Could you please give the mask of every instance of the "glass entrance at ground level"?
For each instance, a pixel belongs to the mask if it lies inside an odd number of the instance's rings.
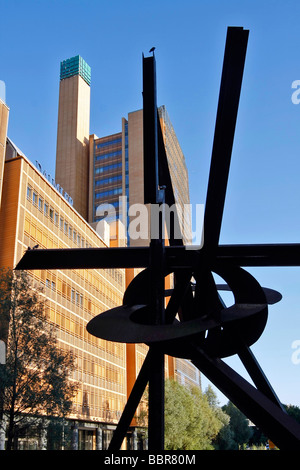
[[[79,429],[78,434],[78,446],[79,450],[95,450],[96,448],[96,430],[85,430]]]

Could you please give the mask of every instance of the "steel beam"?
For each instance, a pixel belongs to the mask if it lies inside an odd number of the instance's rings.
[[[229,172],[235,129],[246,53],[249,31],[242,28],[228,28],[225,49],[219,97],[216,120],[211,162],[204,216],[204,248],[213,252],[216,250],[219,240]]]
[[[165,202],[164,198],[165,194],[159,185],[158,139],[158,124],[156,82],[156,65],[154,53],[152,57],[143,58],[143,133],[144,155],[144,203],[151,206]],[[154,346],[150,346],[152,361],[149,379],[149,406],[148,429],[148,440],[149,450],[154,451],[159,451],[164,449],[164,356],[163,352]],[[150,244],[149,277],[149,286],[150,312],[153,312],[152,324],[157,325],[161,325],[165,324],[164,293],[165,253],[164,224],[165,218],[162,217],[158,239],[151,239]],[[153,224],[152,215],[151,213],[151,225]]]
[[[114,432],[108,450],[111,451],[115,451],[120,450],[123,441],[129,428],[146,387],[149,380],[150,373],[150,369],[152,365],[152,354],[151,350],[149,350],[135,382],[124,409],[122,415]]]
[[[203,249],[198,250],[193,247],[177,246],[165,246],[166,269],[174,270],[182,268],[194,270],[204,263],[209,267],[218,264],[225,266],[260,267],[285,267],[300,266],[300,244],[260,244],[220,245],[216,251],[215,261],[204,259]],[[121,248],[91,248],[47,249],[27,250],[14,269],[21,270],[50,269],[94,269],[117,268],[144,268],[149,266],[150,260],[150,247],[123,247]]]
[[[249,383],[228,365],[221,360],[211,358],[195,345],[194,351],[193,364],[233,403],[269,438],[278,446],[280,450],[300,450],[300,425],[292,418],[285,413],[280,407]]]

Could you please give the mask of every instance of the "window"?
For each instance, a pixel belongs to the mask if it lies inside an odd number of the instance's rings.
[[[107,178],[100,180],[95,181],[95,186],[98,186],[108,184],[116,183],[122,181],[122,175],[118,175],[116,176],[112,176],[114,177]]]
[[[54,222],[57,226],[58,224],[59,216],[57,212],[55,212],[54,218]]]
[[[38,203],[38,207],[41,212],[43,208],[43,200],[40,198],[39,197]]]
[[[101,155],[97,155],[95,158],[95,161],[100,161],[104,160],[117,156],[122,155],[122,150],[118,150],[118,151],[106,153]]]
[[[63,230],[63,225],[64,223],[63,218],[60,218],[60,230]]]
[[[120,138],[118,138],[113,140],[100,143],[97,144],[97,148],[100,148],[122,142],[122,139]]]
[[[31,198],[32,190],[30,186],[28,186],[27,189],[27,199],[31,200]]]
[[[49,207],[47,203],[44,203],[44,215],[47,216],[48,216],[48,211]]]
[[[64,222],[64,231],[67,236],[68,230],[68,223],[66,222]]]
[[[35,192],[33,192],[32,199],[33,204],[36,205],[37,205],[38,196],[37,195]]]
[[[54,218],[54,210],[51,208],[50,207],[49,214],[50,218],[53,222]]]
[[[95,170],[95,174],[100,174],[107,171],[114,170],[122,168],[122,162],[118,162],[120,163],[116,163],[97,168]]]
[[[104,197],[118,195],[122,194],[122,188],[118,188],[107,191],[103,191],[96,193],[95,198],[96,199],[98,199]]]

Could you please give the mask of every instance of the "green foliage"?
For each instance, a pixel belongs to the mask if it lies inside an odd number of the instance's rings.
[[[292,405],[284,405],[285,408],[288,415],[289,415],[293,418],[299,423],[300,423],[300,409],[298,406]]]
[[[215,398],[211,389],[207,390],[207,394],[203,394],[198,387],[187,388],[173,380],[167,380],[165,388],[165,450],[209,450],[213,449],[212,442],[226,421],[225,415],[215,404]],[[213,402],[213,406],[209,405]]]
[[[71,450],[71,443],[72,435],[71,422],[67,421],[62,418],[51,418],[48,424],[47,443],[47,450],[60,450],[62,449],[67,450]]]
[[[222,409],[230,419],[229,423],[225,426],[223,428],[217,437],[215,441],[215,448],[219,450],[238,450],[244,448],[248,443],[252,437],[253,431],[249,424],[247,419],[244,414],[239,411],[230,401],[228,404],[224,405]]]
[[[6,365],[0,369],[1,398],[3,411],[8,421],[8,448],[11,447],[14,436],[23,429],[34,424],[38,416],[65,416],[71,409],[73,397],[77,386],[69,380],[69,376],[75,367],[75,362],[71,353],[61,350],[58,345],[55,333],[47,321],[41,292],[32,285],[28,275],[24,272],[13,272],[9,270],[0,272],[0,333],[7,342],[7,352]]]
[[[258,428],[249,426],[247,418],[230,402],[221,408],[228,416],[230,420],[228,424],[223,427],[214,442],[215,448],[219,450],[237,450],[246,448],[248,446],[253,450],[265,449],[265,446],[268,439]],[[293,405],[285,405],[285,408],[288,414],[300,423],[300,408]]]
[[[254,450],[261,448],[265,448],[266,444],[268,440],[266,436],[264,435],[260,429],[254,426],[253,428],[252,426],[252,435],[249,440],[249,442],[248,442],[251,449]]]

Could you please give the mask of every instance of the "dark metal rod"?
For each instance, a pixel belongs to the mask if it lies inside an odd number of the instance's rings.
[[[158,147],[157,124],[156,70],[156,64],[154,55],[151,57],[143,58],[143,136],[144,158],[144,204],[156,204],[158,196]]]
[[[217,261],[223,264],[227,264],[243,266],[262,266],[300,266],[300,244],[296,243],[292,244],[265,244],[233,245],[219,245],[217,252]]]
[[[51,269],[93,269],[143,267],[149,267],[150,251],[149,247],[128,247],[124,248],[100,248],[78,249],[74,248],[62,249],[45,249],[29,250],[25,252],[15,269],[20,270]],[[217,248],[216,263],[220,262],[223,266],[230,265],[249,267],[286,266],[300,266],[300,244],[258,244],[256,245],[221,245]],[[165,246],[166,267],[170,269],[183,268],[195,269],[203,259],[203,250],[188,249],[183,246]]]
[[[149,451],[158,452],[164,450],[164,399],[165,355],[158,349],[156,350],[154,346],[151,346],[151,352],[153,356],[152,365],[150,372],[149,385],[149,405],[148,428],[148,445]]]
[[[269,438],[282,450],[300,450],[300,425],[260,391],[255,388],[229,366],[219,359],[213,359],[206,354],[200,348],[194,347],[194,356],[192,361],[197,368],[233,403]]]
[[[173,323],[175,317],[181,305],[182,299],[184,298],[188,288],[191,282],[191,271],[186,271],[182,270],[181,272],[175,272],[174,279],[174,289],[165,290],[165,296],[169,295],[171,296],[165,310],[165,322],[170,324]]]
[[[285,412],[285,411],[277,395],[273,389],[250,348],[245,345],[239,349],[238,355],[240,359],[244,365],[250,376],[257,388],[259,390]]]
[[[116,247],[114,248],[78,248],[56,249],[45,249],[27,250],[17,265],[15,269],[28,269],[32,270],[37,269],[93,269],[143,267],[148,267],[150,253],[148,247],[124,247],[120,248]]]
[[[154,53],[152,57],[143,58],[143,128],[144,150],[144,203],[152,205],[164,203],[164,191],[159,189],[158,150],[158,126],[156,84],[156,66]],[[164,450],[164,355],[162,351],[150,345],[152,362],[149,379],[149,406],[148,429],[148,445],[150,451],[159,451]],[[165,267],[164,232],[165,217],[162,215],[159,237],[150,240],[150,255],[149,268],[150,278],[149,287],[150,311],[153,312],[153,324],[160,325],[164,324],[165,320],[164,315],[164,277]],[[151,213],[151,226],[153,223],[153,218]]]
[[[128,429],[133,418],[137,408],[150,377],[150,369],[154,359],[155,362],[155,349],[150,348],[144,361],[129,397],[111,441],[109,446],[109,450],[114,451],[119,450],[126,435]],[[189,284],[190,278],[190,271],[177,274],[180,276],[181,282],[175,285],[174,289],[170,293],[171,297],[165,312],[167,317],[167,322],[172,323],[178,310],[181,297]]]
[[[113,451],[119,450],[126,435],[128,429],[141,399],[145,389],[149,380],[150,370],[153,359],[151,349],[147,355],[137,377],[117,426],[115,430],[109,446],[108,450]]]
[[[164,369],[165,355],[160,349],[156,349],[155,346],[150,346],[153,357],[149,380],[149,406],[148,429],[148,442],[149,450],[154,452],[164,450]],[[162,325],[165,323],[164,292],[164,287],[165,279],[164,275],[165,269],[165,249],[163,235],[162,233],[160,239],[156,240],[151,240],[150,245],[150,268],[149,266],[150,278],[149,286],[150,292],[150,310],[154,313],[153,324]]]
[[[150,346],[153,359],[150,372],[149,385],[149,406],[148,429],[148,443],[150,451],[159,451],[164,450],[164,383],[165,357],[161,349],[156,349],[155,346]],[[150,303],[153,312],[155,312],[154,324],[161,325],[165,323],[164,294],[164,255],[164,245],[155,240],[151,242],[152,254],[150,272],[150,282],[151,296]]]
[[[225,49],[216,121],[211,162],[204,218],[204,246],[211,251],[216,249],[219,241],[220,232],[227,186],[235,129],[242,81],[247,45],[249,31],[242,28],[228,28]]]
[[[182,234],[180,226],[178,213],[175,199],[173,189],[165,146],[161,127],[158,115],[157,120],[158,150],[159,176],[159,184],[165,188],[165,202],[168,207],[174,209],[173,213],[174,215],[173,221],[170,219],[169,225],[167,229],[167,234],[170,246],[183,246],[183,241]]]

